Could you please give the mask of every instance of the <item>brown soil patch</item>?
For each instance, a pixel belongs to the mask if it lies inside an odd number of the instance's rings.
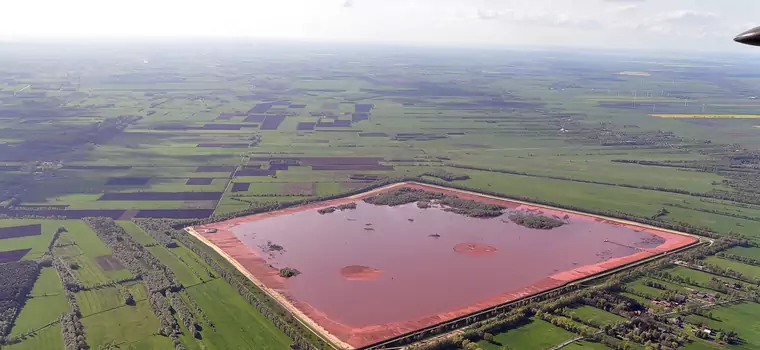
[[[123,265],[114,257],[111,255],[104,256],[100,256],[95,258],[95,260],[101,268],[105,271],[111,271],[120,270],[124,269]]]
[[[315,194],[315,183],[309,182],[295,182],[291,183],[288,183],[283,186],[282,193],[288,195],[295,195],[310,196]]]
[[[377,269],[365,266],[355,265],[351,265],[345,267],[340,270],[341,275],[348,280],[374,280],[378,278],[382,275],[382,270]]]
[[[453,247],[455,252],[475,256],[482,256],[492,254],[497,252],[498,250],[497,248],[486,244],[472,243],[460,243]]]
[[[122,220],[130,220],[134,218],[139,212],[139,210],[127,210],[117,219]]]

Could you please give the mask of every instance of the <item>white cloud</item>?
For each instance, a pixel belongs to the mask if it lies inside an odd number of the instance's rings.
[[[756,16],[760,11],[760,0],[703,1],[699,0],[638,1],[630,0],[579,0],[567,1],[545,0],[221,0],[111,0],[17,0],[3,4],[4,19],[0,23],[0,38],[59,37],[78,37],[89,36],[134,38],[160,36],[235,36],[240,37],[400,43],[522,45],[535,43],[569,46],[635,47],[736,48],[731,40],[735,34],[760,23]],[[674,39],[662,33],[678,36]]]

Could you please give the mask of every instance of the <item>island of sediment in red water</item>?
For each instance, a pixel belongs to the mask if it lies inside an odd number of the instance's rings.
[[[455,252],[476,256],[482,256],[498,252],[498,249],[492,246],[486,244],[478,243],[459,243],[453,247]]]
[[[351,265],[352,266],[347,266],[341,269],[340,272],[343,277],[348,280],[363,280],[365,281],[378,279],[382,274],[381,270],[365,266]]]
[[[449,194],[486,203],[500,204],[513,209],[539,211],[544,214],[567,218],[568,224],[549,230],[537,230],[520,226],[503,217],[486,219],[466,217],[437,208],[420,209],[414,203],[394,207],[372,205],[361,201],[367,194],[268,213],[258,214],[194,228],[205,241],[215,246],[237,262],[260,283],[331,336],[352,347],[361,347],[545,290],[619,266],[697,242],[693,237],[603,218],[420,184],[395,184]],[[357,209],[319,214],[316,209],[356,201]],[[278,270],[283,267],[295,268],[302,274],[288,279],[280,278]],[[261,251],[270,242],[285,249],[276,255]],[[216,228],[216,233],[204,233],[207,228]]]

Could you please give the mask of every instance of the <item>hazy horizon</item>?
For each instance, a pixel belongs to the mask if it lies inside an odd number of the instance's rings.
[[[540,47],[588,48],[672,51],[676,50],[753,53],[753,49],[732,42],[735,35],[760,23],[753,14],[760,13],[760,3],[747,0],[724,2],[700,0],[673,0],[666,3],[652,0],[592,0],[564,1],[539,0],[528,2],[509,0],[308,0],[258,1],[218,0],[213,2],[193,0],[187,1],[172,0],[156,1],[104,2],[92,0],[75,0],[64,2],[48,0],[32,0],[5,4],[9,17],[0,24],[0,42],[69,42],[73,41],[100,42],[139,42],[159,40],[212,40],[275,41],[350,44],[354,43],[410,46],[503,48]]]

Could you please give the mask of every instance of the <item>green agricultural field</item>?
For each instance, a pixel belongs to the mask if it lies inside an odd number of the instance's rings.
[[[160,324],[146,301],[142,301],[133,306],[123,306],[106,311],[83,317],[82,322],[86,330],[87,339],[90,346],[96,348],[109,344],[116,344],[123,349],[144,349],[148,348],[159,349],[166,349],[171,348],[170,338],[154,335]]]
[[[588,305],[584,305],[571,310],[570,314],[598,327],[609,324],[611,325],[626,321],[626,319],[620,316],[614,314]]]
[[[28,299],[21,312],[17,318],[10,336],[15,336],[21,333],[31,333],[36,330],[44,327],[56,322],[61,314],[69,310],[65,297],[62,295],[35,297]]]
[[[157,242],[132,221],[128,221],[119,221],[118,224],[127,231],[134,240],[143,245],[156,244]]]
[[[124,301],[116,287],[105,288],[79,292],[75,294],[81,310],[82,316],[85,317],[102,312],[104,312],[125,306]],[[139,300],[136,296],[135,300]]]
[[[53,268],[44,268],[36,281],[28,299],[23,308],[19,314],[11,331],[11,336],[16,336],[22,333],[36,333],[37,329],[42,329],[57,321],[61,314],[69,310],[63,291],[61,282],[56,272]]]
[[[676,274],[683,277],[691,279],[691,284],[702,286],[706,286],[710,279],[716,276],[700,271],[690,269],[682,266],[678,266],[664,271],[666,271],[672,274]],[[737,280],[725,277],[720,277],[721,280],[731,283],[743,283]]]
[[[194,274],[194,272],[200,274],[200,272],[196,272],[181,261],[167,248],[160,246],[155,246],[147,248],[157,259],[170,268],[180,283],[187,287],[195,285],[202,282],[200,278]]]
[[[751,279],[754,278],[760,278],[760,267],[746,264],[739,262],[727,259],[720,258],[715,256],[711,257],[708,257],[705,262],[738,272],[747,277]]]
[[[206,348],[217,349],[243,348],[254,349],[285,349],[291,343],[290,339],[277,329],[257,311],[251,308],[243,298],[228,284],[221,280],[215,280],[210,282],[201,284],[188,288],[188,293],[200,306],[215,325],[216,330],[203,330],[204,337],[203,343]]]
[[[60,326],[58,323],[39,330],[33,335],[26,338],[23,342],[5,347],[3,347],[4,349],[15,350],[28,350],[51,349],[63,349],[64,345]]]
[[[76,221],[72,220],[61,221],[59,220],[32,220],[4,219],[0,219],[0,227],[9,227],[36,224],[41,224],[41,235],[15,238],[0,239],[0,251],[9,251],[13,250],[31,248],[31,251],[24,256],[25,260],[39,259],[46,250],[54,232],[61,226],[73,225]]]
[[[735,247],[725,251],[725,253],[747,257],[755,259],[760,259],[760,248],[754,247]]]
[[[576,335],[545,321],[538,319],[532,319],[530,323],[515,329],[502,333],[494,335],[495,345],[484,340],[477,343],[483,350],[501,350],[503,345],[507,345],[515,349],[543,349],[552,347],[575,337]]]
[[[41,268],[39,276],[35,282],[34,286],[29,295],[32,297],[47,296],[59,295],[63,293],[63,289],[61,281],[57,273],[54,268],[51,267],[47,268]]]
[[[74,245],[54,249],[54,254],[62,257],[68,264],[76,264],[77,267],[74,272],[81,282],[87,286],[94,285],[111,281],[120,280],[133,277],[131,273],[125,269],[111,270],[106,270],[98,264],[96,259],[111,255],[112,251],[100,239],[84,222],[78,221],[71,223],[70,228],[68,227],[69,232],[62,234],[73,241]]]

